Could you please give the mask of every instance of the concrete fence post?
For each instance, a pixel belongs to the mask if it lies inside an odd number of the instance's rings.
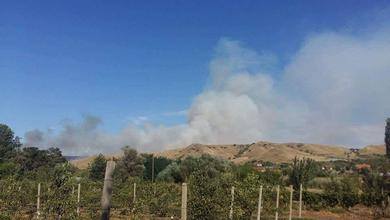
[[[182,185],[182,195],[181,212],[181,220],[186,220],[187,218],[187,185],[188,184],[184,183]]]
[[[231,191],[231,202],[230,206],[229,219],[231,220],[233,219],[233,215],[234,199],[234,194],[235,188],[236,187],[232,186]]]
[[[299,218],[303,217],[302,216],[302,194],[303,188],[302,184],[300,184],[299,199]]]
[[[38,183],[37,199],[37,208],[36,206],[37,210],[37,217],[39,220],[40,214],[40,203],[41,187],[41,183]]]
[[[137,188],[136,183],[134,183],[133,186],[133,201],[134,205],[136,201],[136,186]]]
[[[81,185],[79,182],[78,184],[77,199],[77,214],[79,217],[80,213],[80,197],[81,189]]]
[[[102,210],[101,220],[109,220],[110,215],[110,211],[112,194],[113,181],[112,177],[115,167],[115,162],[113,161],[107,161],[105,175],[104,184],[101,202]]]
[[[278,220],[279,202],[280,187],[279,184],[276,189],[276,209],[275,216],[275,220]]]
[[[257,216],[257,220],[260,220],[261,213],[262,203],[262,195],[263,187],[261,184],[259,191],[258,206]]]
[[[292,218],[292,214],[293,208],[292,210],[293,196],[293,185],[290,185],[290,195],[289,210],[289,220],[293,219]]]

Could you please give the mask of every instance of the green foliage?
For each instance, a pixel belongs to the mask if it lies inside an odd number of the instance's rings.
[[[234,208],[236,209],[235,215],[237,219],[249,219],[252,214],[257,208],[257,202],[259,190],[259,186],[263,184],[259,176],[253,173],[250,173],[246,175],[246,177],[241,181],[236,181],[235,186],[236,184],[236,203]]]
[[[302,199],[304,202],[307,208],[317,211],[318,211],[325,208],[329,206],[329,202],[332,202],[326,199],[323,194],[310,192],[306,191],[303,191],[302,195]],[[335,203],[330,206],[333,206],[337,203]],[[332,197],[331,197],[327,199],[332,199]]]
[[[223,175],[219,174],[217,177],[214,173],[211,177],[209,172],[205,168],[194,171],[189,179],[189,202],[188,206],[189,210],[189,219],[228,219],[228,214],[230,199],[230,189],[232,185],[233,181],[233,177],[230,175]]]
[[[80,182],[81,184],[81,198],[80,205],[82,208],[83,213],[84,213],[88,220],[89,219],[98,219],[100,216],[100,212],[101,208],[100,204],[101,200],[101,195],[103,187],[103,181],[94,181],[88,178],[82,178]],[[117,189],[114,189],[114,196],[117,195]],[[74,183],[72,187],[76,187],[76,183]],[[71,196],[75,195],[77,194],[71,194],[73,195]]]
[[[3,213],[0,213],[0,220],[11,220],[11,216],[8,215]]]
[[[387,196],[384,191],[387,189],[389,184],[386,178],[382,175],[382,176],[377,172],[368,172],[364,174],[363,179],[363,186],[362,188],[363,192],[361,198],[362,196],[362,201],[365,205],[370,206],[377,205],[375,206],[380,206],[383,200],[384,201],[385,200]]]
[[[18,167],[14,162],[2,162],[4,163],[0,163],[0,179],[1,179],[7,176],[10,176],[17,171]]]
[[[180,165],[176,162],[172,162],[174,163],[169,164],[164,170],[159,173],[156,179],[162,181],[180,183],[178,182],[183,182],[182,176],[181,174]]]
[[[233,171],[237,178],[241,180],[241,179],[245,179],[246,177],[254,172],[254,168],[253,170],[252,164],[249,163],[245,163],[247,164],[233,166]]]
[[[14,133],[11,128],[4,124],[0,124],[0,163],[9,160],[9,159],[14,157],[16,153],[16,150],[21,146],[20,141],[18,137],[14,137]]]
[[[351,207],[355,205],[359,202],[359,179],[356,177],[347,177],[349,178],[344,178],[340,180],[332,180],[325,188],[324,193],[324,197],[328,206],[334,206],[339,205],[343,207],[343,208],[347,208]]]
[[[173,162],[166,167],[163,171],[161,171],[157,177],[157,180],[161,180],[171,182],[186,182],[193,173],[203,168],[207,173],[207,175],[211,177],[219,175],[222,172],[226,172],[231,170],[231,164],[226,161],[212,157],[208,155],[203,155],[199,157],[188,157],[184,159]]]
[[[59,218],[76,218],[76,209],[77,205],[76,200],[76,195],[73,190],[75,183],[72,177],[72,168],[69,164],[65,163],[63,164],[59,164],[54,167],[54,172],[52,178],[50,182],[47,186],[47,191],[43,195],[43,199],[45,202],[43,207],[45,211],[44,214],[47,219],[52,213]]]
[[[0,212],[8,216],[19,216],[23,214],[29,215],[33,213],[34,211],[33,205],[35,200],[36,190],[36,184],[30,181],[24,180],[18,180],[13,177],[9,176],[0,180]],[[25,208],[22,211],[21,207]]]
[[[297,190],[300,188],[300,184],[301,184],[305,187],[308,182],[314,178],[317,171],[318,171],[318,167],[315,161],[311,159],[308,158],[300,160],[296,157],[295,157],[293,162],[291,171],[289,175],[289,183],[293,185],[294,189]]]
[[[53,167],[57,164],[63,163],[67,161],[66,160],[62,155],[61,151],[57,148],[50,148],[47,150],[41,150],[35,147],[26,147],[28,148],[24,148],[16,155],[15,160],[18,164],[22,173],[29,171],[35,170],[41,167]]]
[[[283,177],[281,172],[277,171],[267,170],[264,172],[259,174],[259,177],[263,183],[274,186],[277,185],[282,185],[283,181]]]
[[[89,165],[89,169],[88,167],[89,173],[89,177],[93,180],[102,180],[104,179],[106,164],[107,162],[105,158],[102,154],[99,154]]]
[[[118,179],[119,180],[124,181],[129,177],[142,177],[144,169],[143,161],[143,157],[139,156],[137,150],[133,149],[128,146],[122,148],[123,153],[123,157],[120,158],[117,163],[115,171],[114,178]]]
[[[207,176],[212,177],[214,177],[218,175],[222,172],[226,172],[226,171],[230,170],[231,166],[228,162],[208,155],[203,155],[199,157],[188,157],[183,160],[180,161],[180,170],[183,181],[186,181],[192,173],[196,171],[203,170],[205,171]]]
[[[168,165],[172,163],[172,160],[169,159],[164,157],[154,157],[154,178],[156,178],[160,172],[164,170]],[[146,180],[152,180],[152,174],[153,154],[142,154],[142,156],[144,159],[144,168],[145,166],[143,177]]]

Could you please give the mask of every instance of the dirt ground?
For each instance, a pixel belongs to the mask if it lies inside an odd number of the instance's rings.
[[[303,217],[308,219],[329,220],[358,220],[379,219],[390,219],[390,218],[375,218],[374,211],[375,210],[362,205],[358,205],[346,211],[341,212],[321,211],[303,211],[302,214]],[[298,213],[294,213],[294,217],[298,215]]]

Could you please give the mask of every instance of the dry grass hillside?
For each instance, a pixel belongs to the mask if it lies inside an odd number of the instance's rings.
[[[98,155],[94,155],[92,156],[84,157],[79,159],[73,160],[72,160],[69,162],[80,169],[87,169],[89,165],[97,156]],[[105,155],[105,157],[108,161],[109,160],[113,158],[117,158],[122,156],[122,153],[119,153],[115,154],[109,154]]]
[[[345,148],[336,146],[313,144],[291,143],[274,143],[261,141],[256,143],[235,145],[209,145],[193,144],[185,148],[165,151],[156,153],[156,155],[171,158],[181,158],[189,156],[199,156],[203,154],[207,154],[224,159],[230,160],[236,163],[243,163],[248,161],[259,160],[277,162],[288,162],[294,159],[294,157],[303,158],[311,158],[319,161],[335,159],[345,159],[349,150]]]
[[[385,153],[385,146],[383,145],[369,145],[365,147],[359,151],[361,155],[384,155]]]
[[[193,144],[184,148],[173,149],[155,153],[156,156],[163,156],[171,159],[184,158],[190,156],[199,156],[205,154],[224,159],[229,160],[235,163],[243,163],[256,160],[269,161],[280,163],[281,162],[291,162],[295,157],[302,158],[311,158],[315,160],[320,161],[343,159],[347,159],[349,154],[350,158],[358,158],[358,154],[351,154],[349,149],[343,147],[330,145],[311,144],[299,143],[274,143],[261,141],[256,143],[248,144],[218,145],[213,145]],[[370,145],[359,150],[359,154],[363,156],[385,154],[384,145]],[[72,161],[70,162],[81,169],[87,168],[89,163],[97,156],[92,156]],[[107,155],[106,158],[119,157],[121,154],[113,154],[111,155]]]

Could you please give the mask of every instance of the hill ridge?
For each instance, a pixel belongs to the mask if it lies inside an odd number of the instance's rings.
[[[302,158],[304,157],[313,159],[317,161],[336,160],[346,160],[349,158],[355,158],[364,157],[372,155],[383,155],[385,151],[384,145],[369,145],[360,149],[358,153],[353,152],[349,149],[344,147],[335,145],[315,144],[289,142],[287,143],[277,143],[265,141],[258,141],[258,142],[247,144],[224,144],[220,145],[216,144],[204,144],[194,143],[182,148],[166,150],[158,152],[154,152],[154,156],[160,156],[172,159],[184,158],[190,156],[199,156],[206,154],[223,159],[229,160],[235,163],[243,163],[253,161],[269,161],[277,163],[292,161],[295,157]],[[91,156],[77,160],[72,160],[71,163],[80,168],[83,169],[87,168],[90,161],[92,161],[95,156]],[[120,154],[111,154],[106,157],[112,157],[113,155],[120,156]]]

